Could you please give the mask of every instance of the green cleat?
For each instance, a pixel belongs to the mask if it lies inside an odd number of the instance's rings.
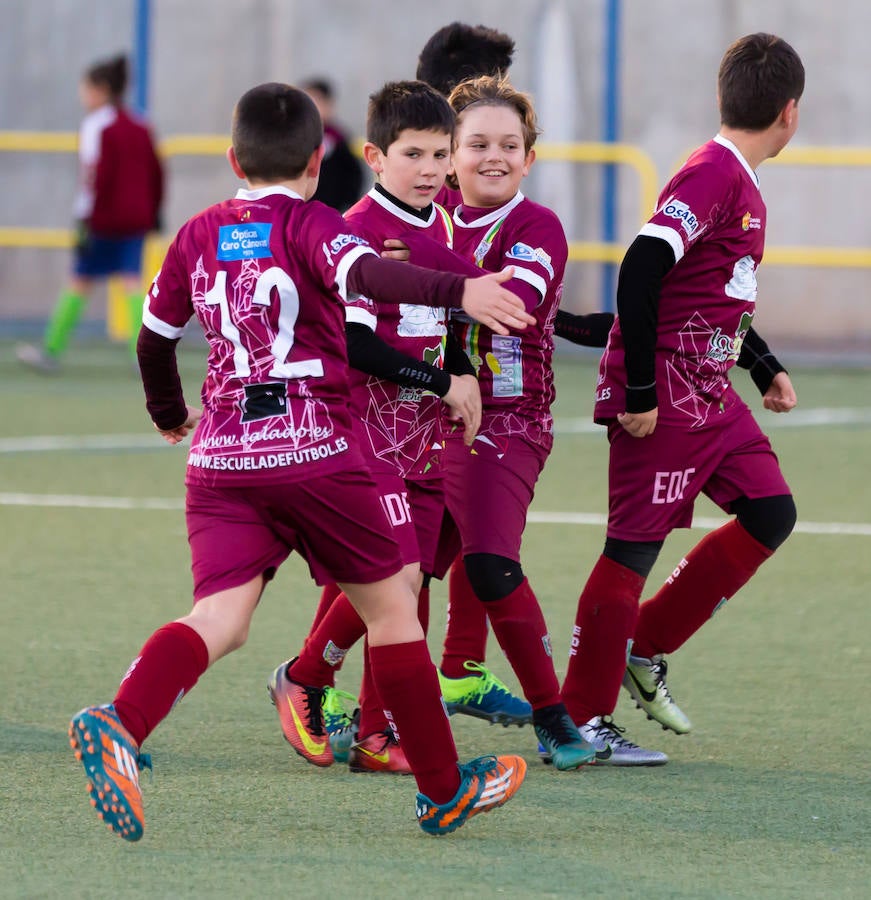
[[[650,658],[630,656],[623,680],[623,685],[635,700],[637,707],[646,713],[648,719],[658,721],[665,730],[671,730],[678,734],[688,733],[692,727],[691,722],[674,701],[666,684],[667,663],[660,653]]]
[[[529,703],[511,693],[507,686],[482,664],[472,661],[466,661],[463,668],[475,674],[460,678],[449,678],[438,672],[440,686],[448,714],[460,713],[483,719],[494,723],[500,723],[505,727],[514,724],[520,726],[532,722],[532,709]]]
[[[329,686],[324,689],[322,708],[325,727],[333,753],[334,761],[341,763],[347,762],[350,749],[356,738],[357,728],[354,718],[348,714],[343,701],[348,701],[356,706],[357,698],[352,694]]]

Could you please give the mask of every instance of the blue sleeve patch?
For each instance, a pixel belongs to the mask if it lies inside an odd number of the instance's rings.
[[[533,248],[524,243],[515,243],[506,254],[507,258],[515,259],[526,262],[532,262],[540,264],[548,273],[553,278],[554,272],[550,255],[545,252],[542,248]]]
[[[219,229],[216,259],[222,261],[239,260],[272,257],[269,245],[272,223],[259,223],[247,222],[243,224],[222,226]]]

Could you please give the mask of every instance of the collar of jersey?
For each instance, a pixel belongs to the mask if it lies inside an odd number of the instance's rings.
[[[712,140],[722,146],[733,154],[748,174],[758,189],[759,186],[759,179],[757,174],[751,167],[735,145],[731,141],[718,134]]]
[[[485,214],[476,218],[472,221],[468,222],[463,221],[459,216],[463,209],[462,203],[454,209],[453,220],[456,226],[463,228],[477,228],[492,224],[505,216],[525,199],[523,193],[519,191],[507,204],[492,210]]]
[[[295,199],[303,200],[304,198],[297,193],[281,185],[272,185],[254,189],[238,189],[235,199],[248,200],[257,200],[270,195],[283,195]]]
[[[412,212],[385,190],[374,185],[367,195],[374,201],[396,217],[409,224],[419,227],[427,228],[433,224],[437,214],[433,204],[429,204],[429,212],[426,218]]]

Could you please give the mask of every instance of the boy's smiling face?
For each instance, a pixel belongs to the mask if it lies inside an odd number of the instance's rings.
[[[444,183],[450,164],[451,135],[444,132],[404,129],[384,153],[372,143],[365,144],[364,153],[367,164],[379,177],[380,185],[397,199],[416,209],[422,209],[432,202]]]

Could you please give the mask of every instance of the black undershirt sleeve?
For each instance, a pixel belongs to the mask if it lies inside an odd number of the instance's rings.
[[[352,367],[366,373],[404,386],[428,390],[443,398],[451,388],[451,376],[448,372],[396,350],[380,338],[365,324],[349,322],[346,326],[346,333],[349,362]]]
[[[614,313],[573,314],[560,309],[557,313],[554,323],[554,334],[577,345],[593,347],[602,347],[606,346],[609,333],[614,320]]]
[[[626,395],[626,411],[632,413],[646,412],[656,408],[657,400],[655,377],[655,354],[658,318],[658,305],[663,278],[675,264],[674,252],[668,242],[659,238],[639,235],[627,250],[620,268],[617,289],[617,309],[625,350],[625,361],[627,378]]]
[[[476,375],[475,369],[468,356],[463,349],[459,341],[453,333],[449,331],[446,338],[445,353],[445,370],[450,373],[456,375]]]
[[[760,393],[764,396],[776,375],[781,372],[786,372],[785,367],[781,364],[770,350],[766,342],[751,326],[744,339],[736,365],[749,371],[750,376]]]
[[[153,332],[146,326],[142,326],[138,336],[137,347],[137,356],[146,399],[146,408],[154,424],[161,430],[168,431],[178,427],[186,421],[188,415],[177,365],[176,352],[177,339],[170,339]]]

